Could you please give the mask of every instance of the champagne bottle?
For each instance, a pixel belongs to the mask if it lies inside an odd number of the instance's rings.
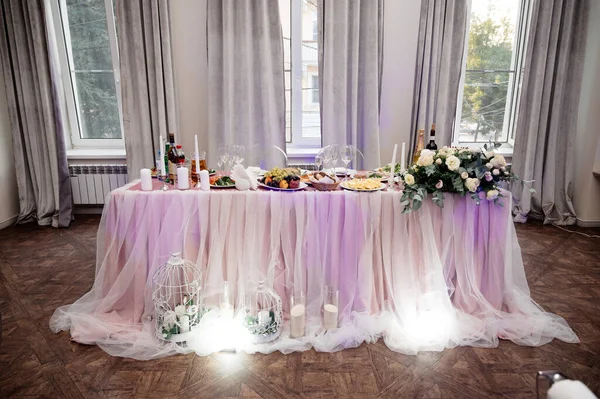
[[[430,150],[435,151],[439,148],[438,147],[435,141],[436,125],[434,124],[433,123],[431,128],[430,135],[430,140],[426,147],[426,149]]]
[[[418,132],[418,138],[417,143],[413,157],[413,163],[416,163],[419,158],[421,154],[421,152],[424,148],[424,129],[420,128]]]
[[[169,179],[172,184],[175,184],[175,180],[177,175],[177,170],[176,170],[179,159],[176,148],[174,134],[170,132],[169,136],[170,148],[168,154],[167,152],[168,158],[168,169]]]
[[[165,142],[164,157],[164,165],[166,169],[164,172],[165,173],[164,180],[166,183],[170,183],[168,163],[168,156],[170,149],[170,144],[168,141],[166,144]]]

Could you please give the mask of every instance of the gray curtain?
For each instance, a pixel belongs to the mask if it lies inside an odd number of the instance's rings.
[[[139,177],[140,169],[154,166],[159,144],[159,136],[166,138],[168,133],[175,133],[177,139],[176,124],[176,112],[171,48],[169,8],[167,0],[116,0],[116,22],[119,51],[124,135],[127,157],[128,176],[130,181]]]
[[[283,164],[284,156],[272,146],[285,149],[285,113],[282,33],[278,0],[255,0],[249,1],[227,0],[208,0],[207,15],[208,40],[209,116],[209,158],[218,156],[218,146],[223,145],[241,144],[246,147],[246,164],[257,164],[261,161],[264,168]]]
[[[36,220],[41,225],[51,225],[55,227],[68,227],[72,214],[72,197],[60,111],[56,99],[58,88],[54,86],[52,76],[59,72],[51,68],[46,32],[44,0],[0,0],[0,54],[8,103],[20,207],[18,223]]]
[[[528,215],[548,223],[566,225],[576,223],[576,217],[572,199],[574,181],[574,148],[586,39],[589,8],[589,0],[534,0],[531,9],[531,21],[528,37],[521,97],[516,128],[516,139],[513,158],[513,170],[524,181],[534,180],[533,187],[537,192],[533,195],[527,187],[522,188],[519,184],[513,186],[515,205],[515,221],[525,222]]]
[[[410,160],[416,144],[418,128],[424,128],[427,133],[432,123],[436,123],[436,141],[439,146],[450,145],[452,141],[453,128],[457,105],[457,100],[464,55],[464,49],[468,16],[468,0],[422,0],[418,39],[417,56],[411,129]]]
[[[347,144],[356,146],[364,155],[364,160],[359,154],[353,166],[360,169],[374,168],[380,165],[379,119],[382,69],[383,61],[383,0],[318,0],[319,14],[319,86],[322,140],[324,146],[332,144]]]

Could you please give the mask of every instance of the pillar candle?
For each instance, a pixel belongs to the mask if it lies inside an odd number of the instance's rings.
[[[300,337],[304,335],[305,325],[305,305],[299,304],[292,307],[290,311],[291,335],[292,338],[296,338]]]
[[[392,160],[391,165],[391,177],[390,184],[393,184],[394,180],[395,173],[395,169],[397,150],[397,144],[394,145]]]
[[[182,333],[189,332],[190,330],[190,319],[188,315],[182,315],[179,319],[180,325],[180,329]]]
[[[151,191],[152,189],[152,181],[151,170],[146,168],[140,170],[141,185],[141,189],[144,191]]]
[[[210,190],[210,179],[209,174],[207,170],[203,170],[201,171],[200,172],[200,182],[201,190],[206,191]]]
[[[324,304],[324,329],[328,330],[337,328],[338,316],[338,307],[332,304]]]
[[[402,172],[406,170],[406,143],[404,142],[402,143],[401,158],[401,170]]]
[[[177,181],[178,189],[182,190],[186,190],[189,189],[189,171],[187,167],[180,167],[178,168],[177,169]]]
[[[258,324],[261,326],[265,326],[269,324],[270,322],[270,314],[268,310],[262,310],[258,312]]]
[[[196,134],[195,136],[195,160],[196,170],[196,174],[198,174],[200,170],[199,153],[198,142],[198,138]]]

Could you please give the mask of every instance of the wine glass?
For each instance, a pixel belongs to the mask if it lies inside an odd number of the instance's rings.
[[[323,168],[325,169],[327,168],[327,164],[331,162],[332,158],[331,150],[330,146],[328,146],[322,149],[322,154],[321,154],[323,162]]]
[[[245,147],[242,145],[236,145],[235,144],[233,153],[234,155],[234,159],[236,164],[240,164],[243,162],[245,154]]]
[[[340,157],[340,152],[341,146],[338,144],[334,144],[330,146],[332,164],[333,172],[334,175],[336,175],[336,166],[338,161]]]
[[[323,158],[321,154],[322,153],[318,153],[315,157],[315,161],[316,170],[319,171],[321,170],[321,166],[323,165]]]
[[[220,163],[218,163],[219,167],[220,169],[221,167],[226,169],[229,161],[229,151],[228,146],[220,146],[218,150]],[[222,170],[223,173],[226,170]]]
[[[347,180],[348,176],[348,167],[351,161],[353,160],[354,156],[354,147],[351,145],[345,145],[341,147],[341,159],[345,166],[345,177]]]

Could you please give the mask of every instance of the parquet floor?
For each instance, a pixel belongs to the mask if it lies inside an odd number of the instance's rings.
[[[32,224],[0,230],[0,308],[2,315],[2,339],[0,343],[0,397],[97,398],[158,397],[204,398],[241,397],[288,398],[313,397],[393,398],[416,397],[484,398],[488,397],[535,398],[535,372],[544,369],[559,369],[573,378],[582,380],[600,395],[600,240],[588,238],[536,223],[517,226],[533,298],[545,308],[566,318],[581,339],[581,344],[567,344],[556,341],[538,348],[522,347],[504,341],[496,349],[459,348],[437,353],[422,353],[417,356],[407,356],[391,352],[381,342],[331,354],[309,352],[290,354],[250,355],[221,353],[206,357],[188,355],[143,362],[111,357],[96,347],[71,343],[67,333],[53,334],[48,327],[49,318],[57,306],[74,302],[92,286],[95,266],[95,235],[99,217],[78,217],[70,229],[60,230],[39,227]]]

